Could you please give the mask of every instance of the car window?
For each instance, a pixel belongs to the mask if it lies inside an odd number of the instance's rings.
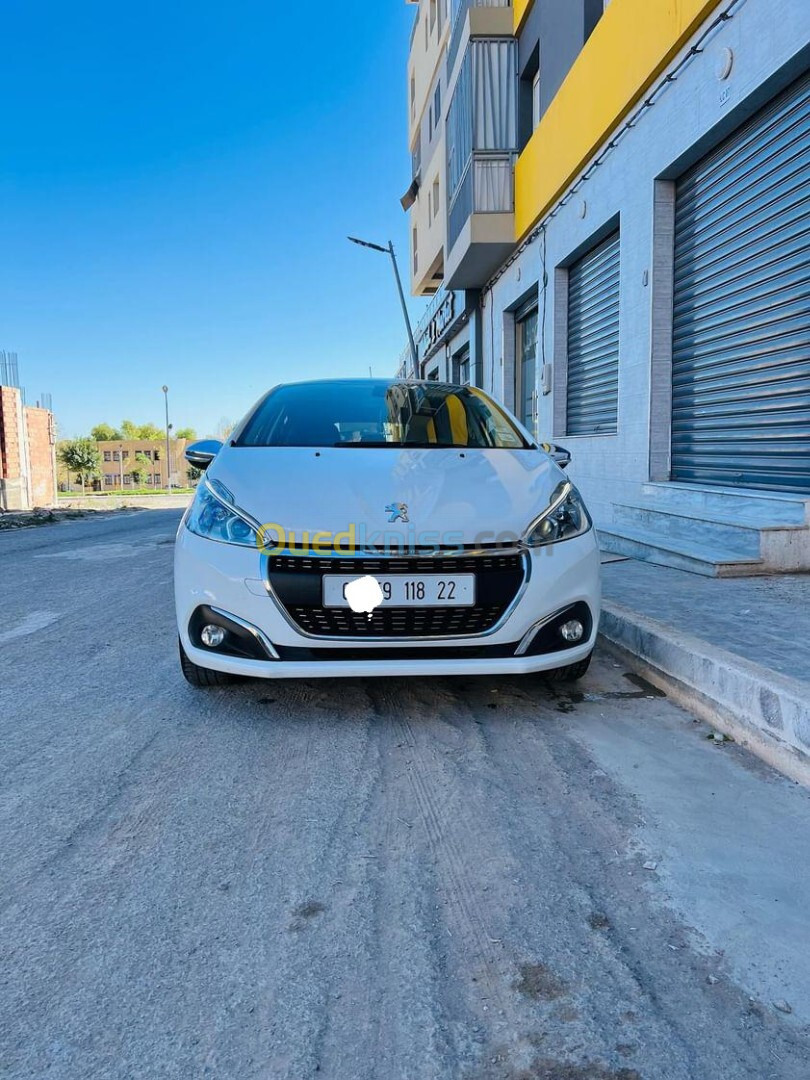
[[[438,383],[425,384],[374,380],[328,382],[293,384],[278,387],[265,396],[245,422],[235,440],[237,446],[376,447],[412,447],[437,448],[448,447],[521,449],[529,446],[518,429],[498,405],[477,388]]]

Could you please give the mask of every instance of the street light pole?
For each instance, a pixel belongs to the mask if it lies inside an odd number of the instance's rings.
[[[391,260],[403,315],[405,322],[411,356],[412,370],[412,377],[419,378],[419,366],[418,355],[407,307],[393,244],[390,239],[386,247],[350,236],[348,239],[353,243],[389,255]]]
[[[167,477],[167,492],[171,494],[171,469],[170,446],[170,429],[169,418],[168,395],[168,386],[164,385],[162,388],[165,400],[165,415],[166,437],[166,455]]]

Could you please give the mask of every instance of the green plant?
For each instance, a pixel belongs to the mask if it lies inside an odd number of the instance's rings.
[[[114,428],[107,424],[103,423],[97,425],[91,429],[91,438],[97,442],[112,441],[117,440],[121,438],[120,433]]]
[[[58,452],[59,460],[69,472],[79,477],[83,495],[85,492],[86,479],[100,475],[101,457],[96,445],[91,439],[83,438],[77,438],[66,442],[60,447]]]
[[[151,462],[144,453],[138,452],[128,467],[129,472],[135,485],[142,485],[151,471]]]

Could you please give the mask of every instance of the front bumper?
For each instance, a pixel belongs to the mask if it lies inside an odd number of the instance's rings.
[[[513,605],[493,629],[486,633],[460,637],[392,639],[326,638],[308,635],[296,626],[267,587],[266,570],[258,550],[205,540],[180,525],[175,552],[175,592],[178,632],[188,658],[200,666],[228,673],[261,678],[359,677],[393,675],[522,674],[550,670],[582,660],[592,651],[597,633],[601,603],[599,553],[594,530],[576,539],[530,551],[527,578]],[[256,660],[213,652],[195,644],[188,633],[191,620],[201,606],[208,606],[251,626],[272,646],[281,659]],[[591,629],[587,639],[573,647],[536,655],[516,655],[517,649],[537,625],[576,603],[585,603],[591,614]]]

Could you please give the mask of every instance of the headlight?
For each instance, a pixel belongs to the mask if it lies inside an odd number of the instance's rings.
[[[563,541],[584,534],[592,527],[592,522],[579,493],[568,481],[564,481],[555,489],[549,505],[543,513],[531,523],[526,532],[523,541],[527,546],[536,547]]]
[[[222,497],[218,497],[215,491],[216,481],[203,480],[199,485],[186,522],[188,529],[197,535],[216,541],[250,547],[257,547],[257,528],[248,515],[237,509],[227,497],[228,493],[223,488]]]

